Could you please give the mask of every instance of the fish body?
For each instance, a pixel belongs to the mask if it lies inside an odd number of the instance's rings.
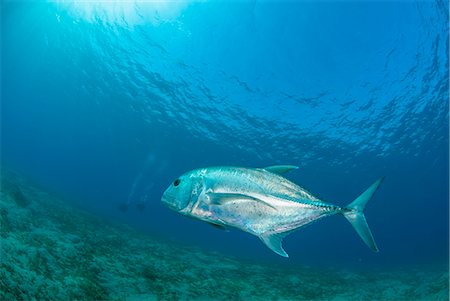
[[[378,250],[366,222],[361,210],[357,210],[355,206],[340,207],[321,200],[302,187],[286,179],[282,175],[298,167],[289,165],[282,165],[263,168],[225,167],[212,167],[197,169],[184,174],[173,182],[163,195],[162,200],[168,207],[180,213],[209,223],[221,227],[233,227],[257,236],[271,249],[281,256],[289,257],[282,247],[282,239],[291,232],[327,216],[342,214],[354,225],[358,224],[357,232],[364,235],[363,239],[374,251]],[[371,186],[373,192],[362,200],[366,203],[381,182],[381,178]]]

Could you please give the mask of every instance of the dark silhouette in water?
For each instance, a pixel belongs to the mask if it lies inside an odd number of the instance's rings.
[[[136,207],[140,212],[141,210],[141,212],[145,210],[146,205],[148,201],[148,198],[147,194],[145,194],[136,205]]]
[[[26,185],[23,178],[11,172],[1,170],[0,211],[1,263],[0,300],[220,300],[391,300],[449,300],[448,289],[448,266],[439,268],[423,266],[411,268],[403,267],[395,269],[380,267],[369,271],[329,268],[324,269],[312,268],[303,265],[277,266],[267,263],[244,262],[217,252],[211,253],[195,248],[167,242],[157,237],[137,231],[121,223],[116,224],[81,210],[34,186]],[[26,207],[21,207],[15,197],[20,196],[8,186],[4,187],[5,180],[16,184],[31,203]],[[209,279],[200,285],[198,279]]]
[[[136,204],[136,208],[140,211],[141,211],[141,212],[145,210],[146,203],[142,202],[140,202]]]
[[[148,201],[147,195],[144,195],[135,205],[137,210],[141,212],[145,211],[146,206]],[[126,201],[126,202],[119,204],[118,209],[123,212],[127,212],[128,210],[128,208],[131,202],[130,201]]]
[[[155,163],[155,158],[154,154],[150,153],[147,157],[140,172],[136,177],[133,183],[132,182],[131,190],[125,203],[120,205],[119,209],[124,212],[128,210],[128,206],[132,201],[135,202],[136,208],[141,212],[145,210],[146,205],[147,201],[147,197],[149,190],[153,187],[153,183],[149,183],[144,179],[149,176],[148,172],[152,170],[151,166]],[[142,196],[139,201],[134,201],[139,194],[140,190]]]

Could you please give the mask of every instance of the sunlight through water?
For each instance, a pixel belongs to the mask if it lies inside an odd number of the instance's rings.
[[[77,18],[93,22],[131,26],[142,24],[149,24],[157,25],[163,22],[175,20],[189,4],[190,0],[129,0],[125,1],[115,0],[106,0],[104,1],[59,1],[57,2],[61,7],[66,9]]]

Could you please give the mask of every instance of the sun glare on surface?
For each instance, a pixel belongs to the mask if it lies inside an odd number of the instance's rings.
[[[65,9],[68,9],[76,18],[80,18],[92,22],[100,22],[127,25],[130,26],[139,24],[150,23],[156,25],[162,22],[169,21],[176,19],[180,14],[189,4],[190,0],[101,0],[94,1],[86,0],[81,0],[79,1],[57,1],[58,4]]]

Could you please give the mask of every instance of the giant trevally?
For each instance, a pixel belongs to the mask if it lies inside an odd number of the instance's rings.
[[[384,178],[378,180],[352,202],[346,206],[342,207],[328,203],[318,198],[305,189],[286,179],[282,175],[298,167],[290,165],[280,165],[261,168],[223,167],[213,167],[197,169],[186,173],[178,178],[167,188],[162,197],[162,202],[172,209],[184,215],[193,217],[219,227],[234,227],[257,236],[272,250],[280,256],[289,257],[282,246],[282,239],[291,232],[327,216],[342,214],[350,223],[365,243],[374,251],[379,251],[363,214],[366,204],[370,200]]]

